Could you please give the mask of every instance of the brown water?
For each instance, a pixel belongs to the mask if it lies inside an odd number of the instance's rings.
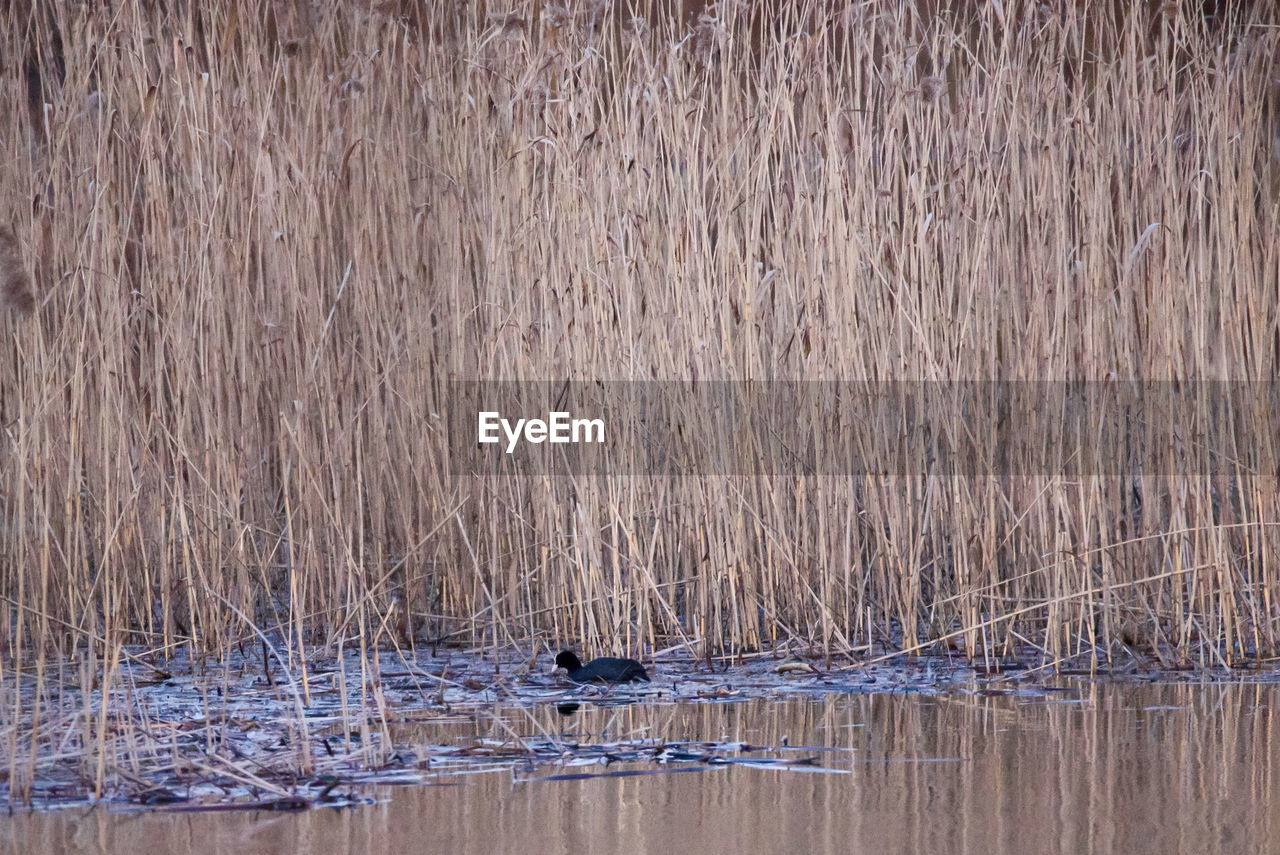
[[[455,738],[507,738],[508,728],[528,738],[560,733],[578,741],[638,739],[721,740],[790,747],[772,755],[819,758],[814,770],[631,764],[640,776],[539,781],[553,775],[614,775],[622,764],[499,770],[437,779],[442,785],[381,788],[371,792],[378,804],[295,814],[111,812],[103,808],[17,814],[0,820],[5,853],[230,853],[445,852],[454,853],[747,852],[1110,853],[1231,853],[1280,851],[1280,808],[1272,785],[1280,770],[1272,711],[1280,702],[1280,687],[1271,685],[1081,685],[1042,697],[908,694],[597,708],[561,718],[552,707],[500,709]]]

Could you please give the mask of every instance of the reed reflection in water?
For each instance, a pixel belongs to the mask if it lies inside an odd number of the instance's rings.
[[[444,779],[459,786],[400,787],[377,790],[381,804],[280,816],[261,814],[114,814],[103,810],[14,815],[1,821],[6,852],[122,852],[227,853],[448,852],[452,853],[737,852],[1121,853],[1232,853],[1280,850],[1280,819],[1273,786],[1279,763],[1271,713],[1280,698],[1280,687],[1252,685],[1082,685],[1049,697],[884,695],[613,708],[583,707],[582,713],[565,719],[552,708],[501,710],[502,720],[452,728],[448,738],[503,737],[509,727],[528,738],[563,732],[570,738],[720,740],[792,747],[783,754],[816,757],[827,771],[806,772],[733,767],[689,773],[547,781],[531,780],[564,772],[610,774],[620,765],[508,771]],[[425,729],[400,738],[438,741],[442,734]],[[656,770],[653,764],[632,764],[629,769]]]

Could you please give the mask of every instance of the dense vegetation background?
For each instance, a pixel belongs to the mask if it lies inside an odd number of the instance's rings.
[[[1278,356],[1277,21],[1266,3],[1208,13],[1185,4],[970,4],[940,9],[904,3],[717,5],[673,11],[605,3],[516,3],[511,6],[282,2],[9,4],[0,17],[0,213],[14,236],[0,251],[10,311],[0,314],[0,615],[9,662],[84,654],[109,661],[126,642],[159,652],[216,650],[261,630],[292,643],[576,643],[628,652],[683,644],[702,655],[789,643],[837,654],[940,643],[980,656],[1031,643],[1051,658],[1136,652],[1206,665],[1275,656],[1280,639],[1279,504],[1274,389],[1207,416],[1212,425],[1155,423],[1146,447],[1116,453],[1168,464],[1092,475],[1036,464],[979,478],[919,472],[835,475],[562,477],[550,464],[516,480],[454,473],[442,429],[451,379],[830,379],[1091,381],[1116,384],[1275,381]]]

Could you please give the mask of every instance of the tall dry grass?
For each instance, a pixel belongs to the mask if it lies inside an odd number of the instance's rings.
[[[1120,477],[1018,476],[555,478],[551,465],[520,480],[459,477],[448,466],[442,418],[450,379],[521,379],[1274,380],[1277,368],[1277,20],[1264,4],[1209,20],[1182,4],[1052,6],[1012,2],[938,11],[890,2],[767,10],[729,2],[689,15],[638,15],[618,4],[471,6],[274,3],[148,4],[8,6],[2,22],[0,201],[19,244],[0,244],[0,267],[31,271],[37,315],[0,314],[0,570],[7,721],[17,717],[16,685],[65,661],[88,662],[105,686],[122,655],[216,652],[266,632],[291,659],[310,644],[580,644],[591,650],[643,650],[682,644],[707,655],[786,643],[842,655],[881,641],[906,650],[939,641],[979,657],[1031,643],[1052,659],[1136,651],[1204,666],[1275,657],[1279,643],[1277,439],[1266,407],[1227,416],[1237,454],[1225,463],[1186,441],[1171,470]]]

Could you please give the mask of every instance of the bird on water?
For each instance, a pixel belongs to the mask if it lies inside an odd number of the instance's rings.
[[[640,663],[632,659],[612,657],[602,657],[594,659],[584,665],[572,651],[566,650],[558,654],[555,661],[558,668],[564,668],[570,681],[578,683],[602,682],[607,683],[623,683],[635,681],[650,681],[648,674]]]

